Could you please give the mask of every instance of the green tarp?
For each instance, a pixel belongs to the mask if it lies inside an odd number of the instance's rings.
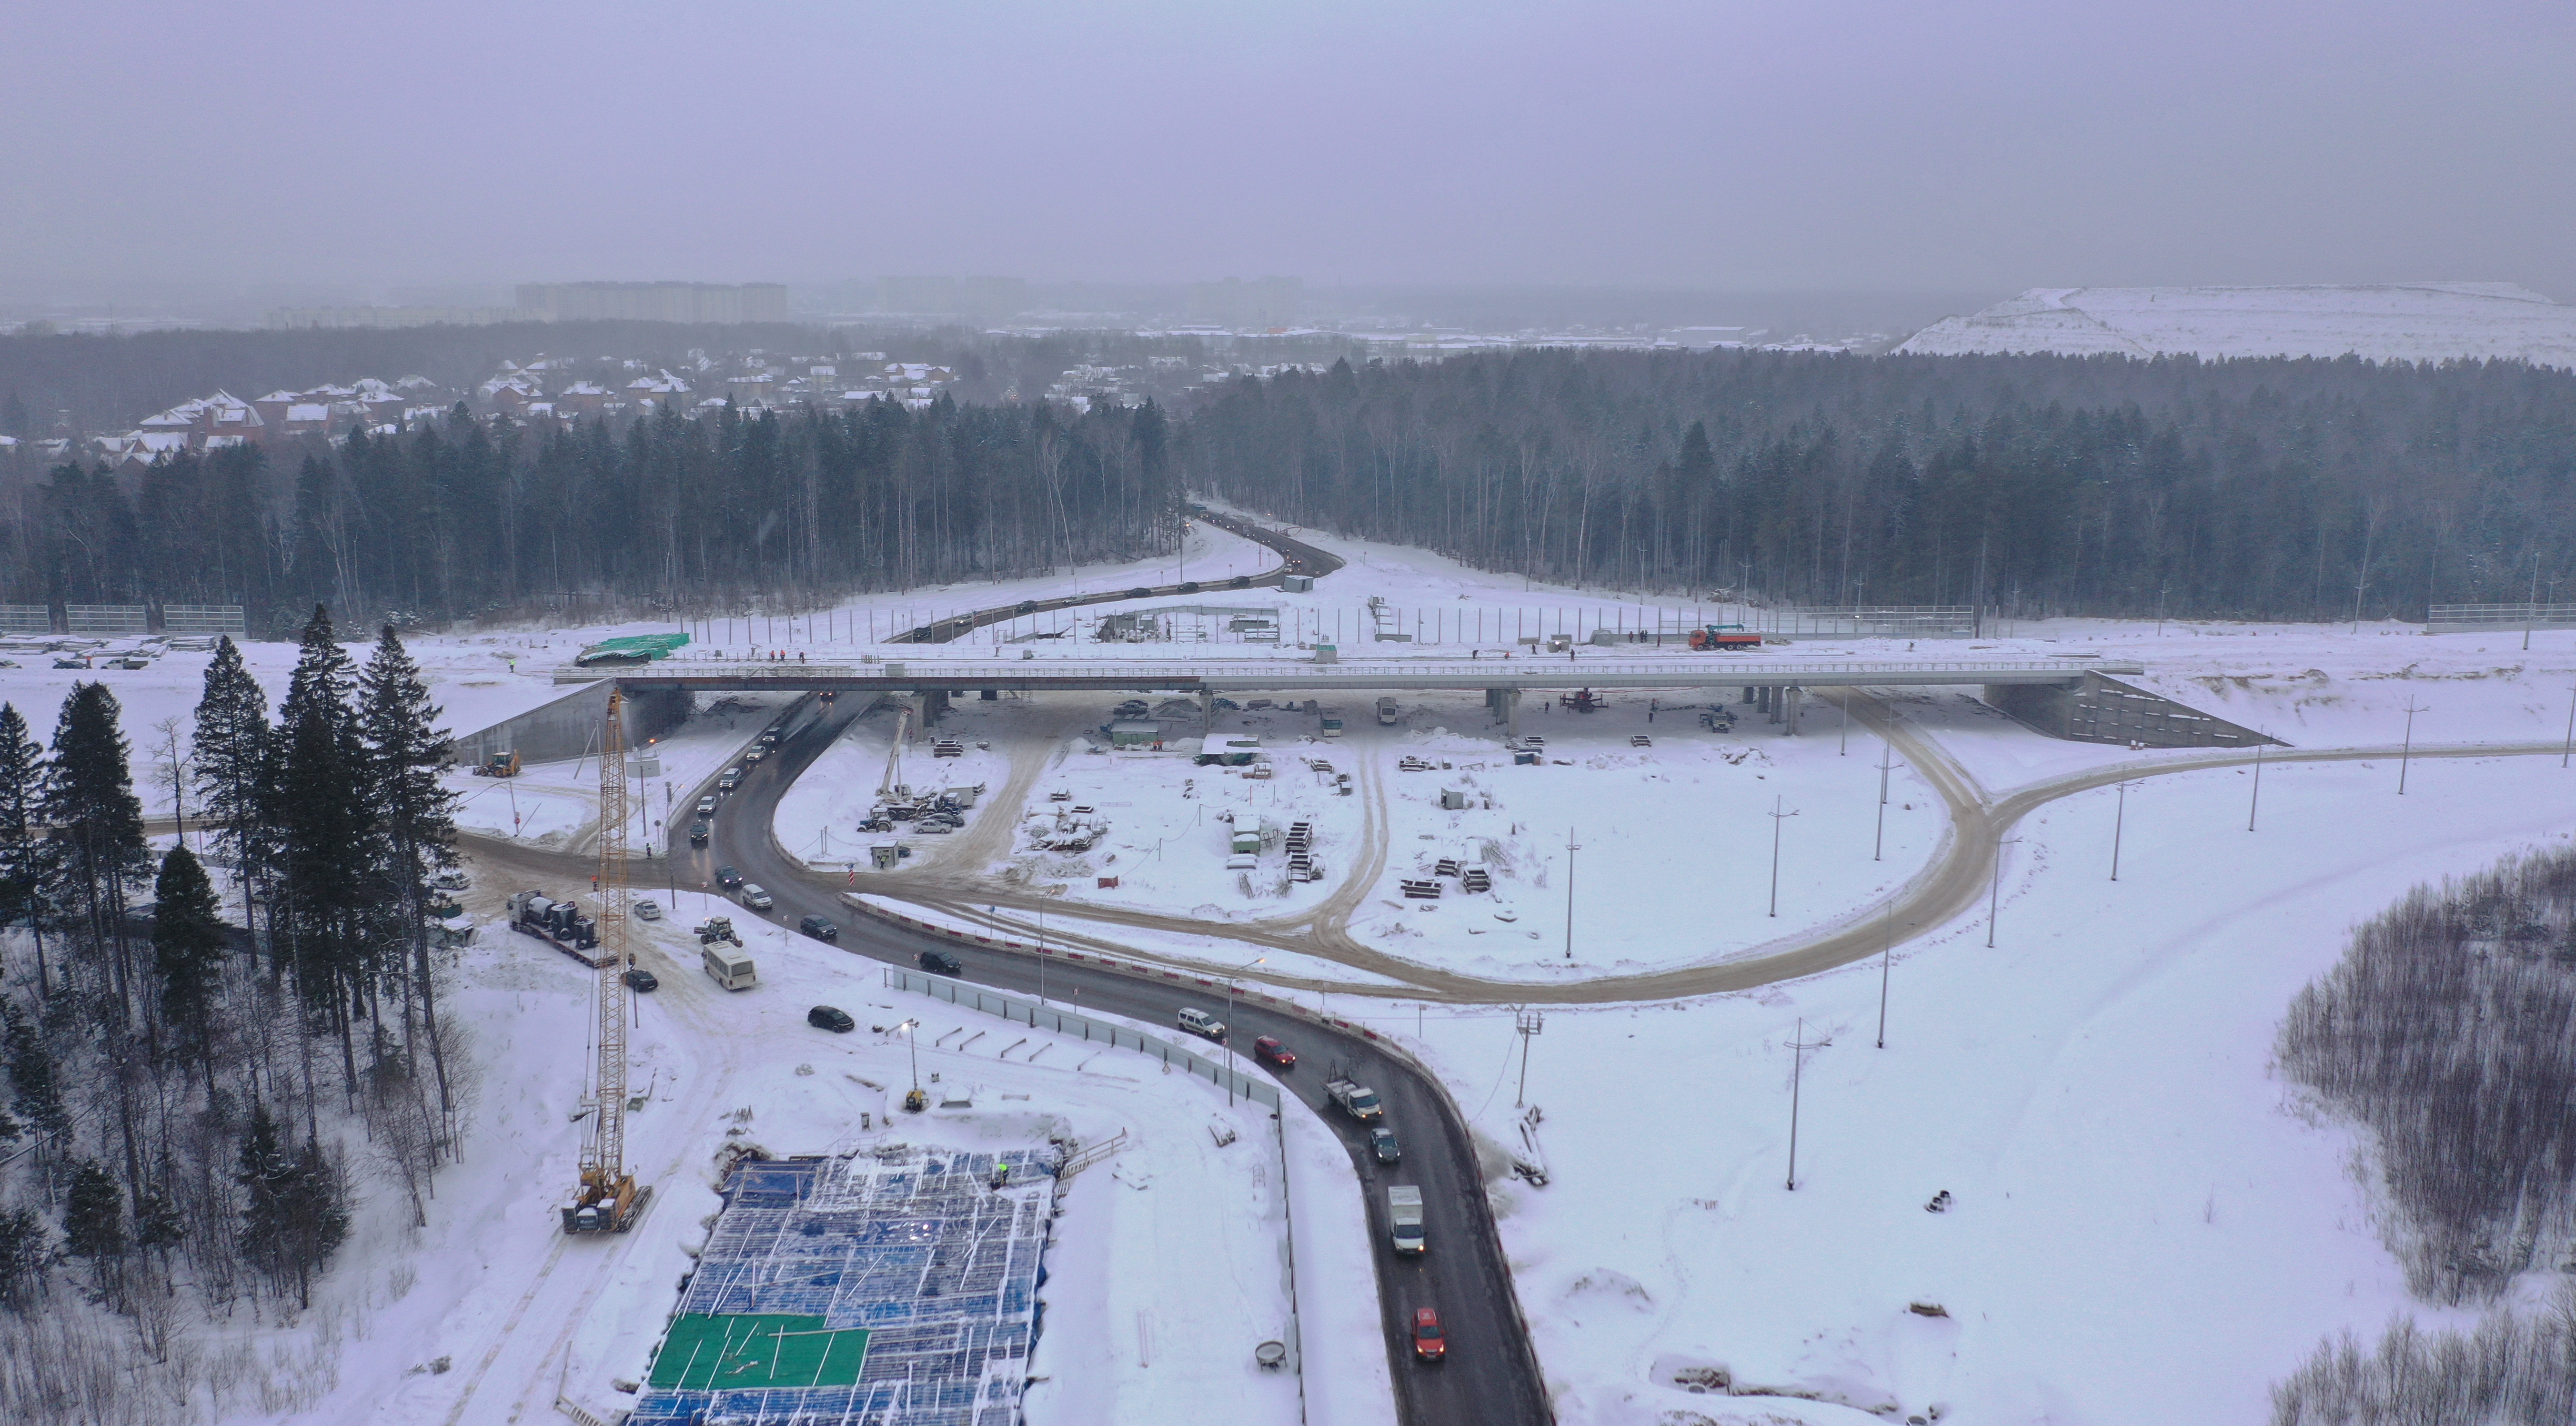
[[[641,663],[663,659],[691,641],[687,634],[657,634],[615,637],[587,647],[575,659],[576,666],[589,666],[600,663]]]
[[[854,1385],[858,1382],[870,1335],[863,1328],[827,1329],[821,1317],[787,1314],[702,1315],[683,1314],[673,1321],[651,1372],[650,1385],[657,1389],[702,1390],[781,1387],[794,1388]]]

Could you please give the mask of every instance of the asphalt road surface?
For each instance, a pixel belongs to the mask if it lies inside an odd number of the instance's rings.
[[[1518,1309],[1469,1135],[1445,1095],[1424,1076],[1360,1038],[1237,1002],[1231,1014],[1231,1042],[1246,1049],[1255,1035],[1276,1035],[1300,1055],[1298,1065],[1275,1076],[1285,1089],[1317,1107],[1354,1159],[1377,1251],[1377,1288],[1401,1419],[1408,1423],[1532,1423],[1552,1420],[1537,1362]],[[1060,962],[1043,966],[1030,954],[962,945],[858,915],[840,900],[841,879],[808,871],[782,853],[773,834],[778,798],[860,711],[857,698],[826,702],[809,696],[781,716],[782,741],[723,802],[708,849],[691,849],[681,837],[667,849],[681,880],[711,881],[715,866],[730,864],[774,894],[776,909],[763,918],[792,929],[809,913],[835,921],[844,951],[913,967],[923,949],[938,948],[958,957],[966,980],[1170,1027],[1176,1010],[1190,1005],[1226,1017],[1225,998]],[[1405,1150],[1401,1163],[1381,1167],[1368,1152],[1360,1126],[1324,1101],[1320,1084],[1342,1072],[1377,1090]],[[1384,1187],[1416,1183],[1423,1191],[1430,1248],[1419,1258],[1400,1258],[1388,1248]],[[1423,1305],[1437,1308],[1450,1342],[1445,1364],[1417,1364],[1410,1351],[1412,1311]],[[1305,1293],[1364,1290],[1358,1285],[1309,1279],[1300,1284]],[[1331,1360],[1309,1359],[1307,1370],[1332,1371]]]

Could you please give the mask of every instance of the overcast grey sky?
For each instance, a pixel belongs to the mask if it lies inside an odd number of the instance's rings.
[[[580,278],[821,279],[923,271],[1152,282],[1281,272],[1319,283],[1566,283],[1760,289],[2011,290],[2030,285],[2509,279],[2576,301],[2576,8],[2562,0],[2432,3],[1699,3],[1695,4],[1345,3],[994,4],[708,3],[165,4],[94,0],[14,11],[3,32],[0,269],[11,286],[133,281],[461,283]]]

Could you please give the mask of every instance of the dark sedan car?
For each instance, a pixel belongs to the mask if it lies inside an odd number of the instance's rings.
[[[727,889],[739,888],[745,879],[736,868],[729,864],[716,868],[715,878],[718,884]]]
[[[1401,1154],[1399,1142],[1393,1130],[1383,1125],[1371,1129],[1369,1133],[1370,1150],[1378,1163],[1385,1164],[1400,1162]]]
[[[799,922],[799,930],[804,934],[823,941],[836,941],[840,929],[830,919],[817,915],[808,915]]]
[[[962,976],[962,964],[954,955],[938,950],[925,950],[917,957],[921,968],[927,971],[950,976]]]
[[[658,979],[651,971],[639,968],[629,968],[623,975],[624,983],[637,992],[650,992],[658,989]]]
[[[809,1010],[808,1021],[810,1025],[839,1033],[847,1033],[854,1029],[855,1021],[846,1011],[827,1005],[816,1005]]]

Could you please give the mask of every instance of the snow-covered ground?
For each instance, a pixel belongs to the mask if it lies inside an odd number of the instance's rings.
[[[2576,367],[2576,310],[2512,283],[2437,283],[2331,286],[2032,289],[1974,314],[1944,318],[1898,346],[1900,353],[1935,355],[2038,352],[2077,355],[2334,358],[2350,354],[2381,360],[2523,359],[2543,366]]]
[[[353,1327],[335,1390],[294,1421],[490,1421],[550,1414],[557,1385],[602,1415],[622,1401],[612,1382],[637,1380],[677,1296],[672,1288],[715,1211],[720,1156],[739,1146],[780,1154],[836,1152],[892,1141],[970,1148],[1041,1147],[1052,1133],[1092,1143],[1126,1132],[1128,1148],[1070,1185],[1043,1295],[1050,1306],[1032,1372],[1053,1379],[1030,1398],[1035,1420],[1098,1421],[1104,1401],[1152,1403],[1156,1420],[1204,1411],[1238,1421],[1287,1423],[1298,1419],[1297,1382],[1254,1367],[1252,1346],[1283,1331],[1288,1312],[1278,1147],[1268,1114],[1140,1056],[1038,1033],[928,998],[886,991],[877,964],[741,916],[727,902],[685,891],[671,918],[638,926],[662,988],[640,998],[629,1087],[652,1102],[627,1118],[628,1157],[658,1196],[634,1233],[608,1243],[565,1239],[553,1204],[572,1184],[583,1127],[570,1118],[585,1086],[588,972],[546,944],[491,926],[465,955],[454,1005],[486,1067],[474,1092],[468,1161],[442,1174],[426,1229],[402,1229],[398,1204],[372,1203],[328,1291],[344,1293],[322,1315]],[[1366,1260],[1367,1237],[1345,1157],[1337,1182],[1328,1133],[1310,1122],[1289,1138],[1300,1248],[1327,1266]],[[762,979],[756,990],[727,994],[701,974],[687,926],[709,911],[736,912]],[[1325,1312],[1304,1323],[1308,1351],[1320,1362],[1376,1359],[1382,1397],[1384,1356],[1373,1315]],[[913,1046],[889,1028],[915,1017],[922,1079],[972,1085],[975,1108],[901,1114]],[[839,1004],[861,1022],[857,1033],[837,1036],[804,1023],[815,1002]],[[367,1268],[407,1263],[395,1287]],[[1349,1421],[1374,1420],[1365,1388]],[[1219,1146],[1210,1124],[1232,1125],[1234,1142]]]
[[[2400,804],[2390,763],[2285,766],[2267,773],[2261,831],[2244,831],[2249,777],[2238,769],[2166,777],[2129,791],[2119,882],[2108,880],[2114,796],[2108,789],[2056,804],[2025,825],[2006,869],[1997,949],[1985,949],[1984,909],[1905,947],[1891,967],[1886,1050],[1875,1049],[1882,973],[1875,962],[1755,993],[1673,1004],[1550,1010],[1529,1055],[1528,1093],[1552,1184],[1497,1187],[1503,1230],[1564,1421],[1861,1421],[1859,1413],[1774,1398],[1727,1403],[1672,1386],[1676,1368],[1722,1365],[1738,1385],[1979,1423],[2261,1420],[2269,1388],[2323,1336],[2349,1327],[2366,1338],[2409,1305],[2347,1127],[2318,1120],[2270,1072],[2272,1040],[2287,1000],[2340,956],[2346,930],[2420,880],[2471,870],[2532,841],[2568,835],[2567,785],[2545,759],[2501,758],[2419,765]],[[1516,1038],[1509,1010],[1433,1006],[1380,1012],[1379,1028],[1426,1049],[1485,1134],[1518,1145]],[[1792,1041],[1802,1030],[1810,1049],[1799,1091],[1798,1189],[1787,1191]],[[1955,1196],[1947,1214],[1923,1209],[1943,1189]]]

